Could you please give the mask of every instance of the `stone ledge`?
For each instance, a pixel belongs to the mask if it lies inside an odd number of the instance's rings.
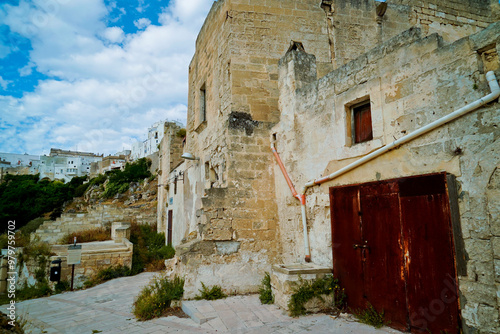
[[[325,274],[332,273],[332,269],[330,268],[320,266],[313,264],[300,264],[289,264],[273,265],[272,269],[277,272],[288,275],[309,274]]]

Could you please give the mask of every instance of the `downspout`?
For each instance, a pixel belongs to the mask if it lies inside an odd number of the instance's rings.
[[[306,201],[305,192],[302,194],[298,194],[291,180],[290,179],[273,143],[271,143],[271,149],[273,153],[289,187],[291,191],[293,196],[299,200],[301,204],[302,219],[303,227],[304,244],[305,252],[305,262],[311,262],[310,250],[308,234],[307,228],[306,213],[306,209],[305,205]]]
[[[297,194],[276,151],[272,143],[271,148],[278,161],[278,163],[292,191],[293,195],[301,201],[302,217],[304,232],[304,238],[306,247],[306,263],[311,261],[308,238],[305,204],[305,200],[307,189],[334,179],[382,155],[391,150],[441,126],[458,118],[482,106],[499,98],[500,96],[500,87],[493,71],[489,71],[486,76],[491,92],[491,93],[453,112],[409,134],[404,136],[388,145],[378,149],[362,158],[344,167],[329,175],[306,183],[302,189],[301,194]]]
[[[466,114],[496,99],[500,96],[500,88],[493,71],[489,71],[486,76],[491,92],[491,93],[445,116],[409,134],[404,136],[388,145],[385,146],[348,165],[325,177],[314,180],[306,183],[302,189],[302,194],[306,194],[307,188],[327,182],[360,166],[367,162],[372,160],[401,145],[410,141],[418,137]]]

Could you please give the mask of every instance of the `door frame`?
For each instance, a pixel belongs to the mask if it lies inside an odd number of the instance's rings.
[[[444,194],[447,199],[444,204],[448,206],[449,216],[446,220],[449,221],[449,226],[451,243],[450,244],[455,271],[454,280],[455,284],[458,309],[458,325],[464,327],[463,319],[461,316],[461,311],[463,308],[457,276],[467,275],[467,256],[465,250],[465,246],[461,230],[460,215],[458,205],[458,196],[456,178],[452,175],[445,172],[435,173],[376,181],[332,187],[329,188],[332,231],[332,249],[334,272],[338,267],[336,255],[336,246],[334,243],[335,238],[334,233],[335,233],[334,220],[335,214],[334,191],[348,188],[355,189],[359,189],[363,186],[372,185],[378,185],[402,182],[413,179],[434,176],[440,176],[444,178],[445,190]],[[342,273],[334,273],[335,275],[342,276]],[[410,319],[408,319],[408,325],[410,325]],[[359,214],[362,214],[360,209]],[[363,283],[365,279],[363,276]],[[358,201],[360,207],[361,205]]]

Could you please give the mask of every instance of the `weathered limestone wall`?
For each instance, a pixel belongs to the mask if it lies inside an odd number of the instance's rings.
[[[307,52],[314,52],[318,61],[318,68],[320,77],[332,70],[328,41],[326,17],[317,0],[262,1],[232,0],[232,5],[229,14],[231,22],[231,40],[229,44],[231,49],[232,111],[249,113],[254,121],[275,122],[279,121],[278,102],[278,61],[288,49],[291,41],[301,41]]]
[[[277,148],[297,189],[310,180],[325,176],[371,152],[491,92],[485,80],[485,69],[494,71],[500,77],[498,58],[500,23],[496,23],[481,32],[445,46],[442,38],[435,34],[423,38],[420,29],[411,29],[375,48],[318,80],[314,78],[314,57],[297,51],[289,52],[280,62],[280,97],[281,121],[275,128]],[[459,288],[462,295],[462,315],[469,330],[480,329],[482,333],[496,333],[499,329],[500,284],[499,211],[498,189],[500,152],[498,123],[500,119],[499,103],[494,102],[408,143],[334,180],[310,189],[307,194],[307,214],[313,263],[326,266],[332,266],[331,234],[328,187],[445,171],[457,177],[461,226],[468,258],[466,276],[459,276]],[[292,197],[279,168],[274,166],[283,262],[301,262],[303,256],[303,244],[299,202]],[[373,130],[373,140],[353,146],[348,129],[348,114],[349,106],[368,97],[370,98]]]
[[[423,35],[429,35],[433,33],[439,33],[447,43],[452,42],[477,32],[500,18],[494,10],[498,7],[498,3],[490,0],[478,0],[456,1],[440,0],[420,1],[408,0],[388,1],[385,15],[378,17],[376,9],[380,2],[369,0],[346,1],[340,0],[323,0],[323,6],[329,18],[329,28],[332,57],[336,68],[354,59],[381,43],[414,26],[420,27]]]
[[[197,39],[197,49],[190,66],[190,83],[186,151],[192,154],[201,160],[185,162],[182,191],[173,194],[169,185],[169,203],[171,197],[174,220],[174,240],[185,239],[176,249],[181,260],[178,271],[186,274],[186,297],[194,296],[203,281],[207,285],[220,284],[228,291],[248,292],[256,291],[264,273],[277,258],[274,188],[270,157],[268,153],[270,127],[279,120],[277,104],[277,66],[279,58],[289,48],[291,40],[301,40],[307,49],[324,55],[324,62],[329,62],[328,40],[324,13],[316,1],[259,1],[219,0],[214,5]],[[178,225],[184,227],[184,233],[179,237]],[[206,115],[205,120],[200,113],[204,104]],[[323,74],[332,68],[329,64]],[[302,25],[297,25],[297,16]]]

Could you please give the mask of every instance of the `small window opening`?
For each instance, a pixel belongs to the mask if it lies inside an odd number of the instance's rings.
[[[201,123],[206,121],[206,91],[205,84],[203,84],[203,85],[200,89],[200,104],[199,108],[200,122]]]
[[[205,180],[209,180],[210,179],[210,175],[209,173],[210,169],[210,165],[209,162],[205,162]]]
[[[356,105],[351,108],[352,112],[352,138],[354,143],[362,143],[373,139],[372,123],[371,114],[371,108],[370,101],[365,101],[361,103]]]

